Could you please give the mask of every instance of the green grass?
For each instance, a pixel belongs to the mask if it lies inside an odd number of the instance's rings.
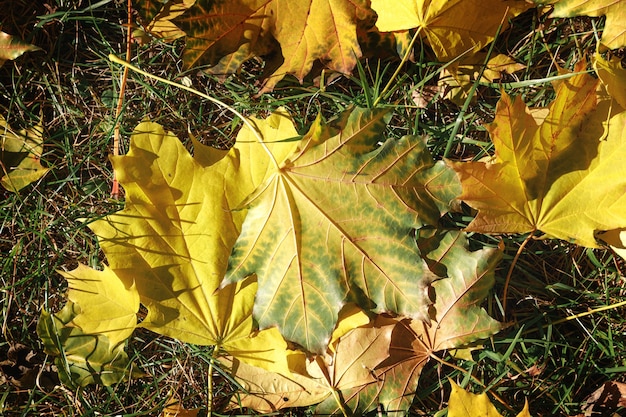
[[[9,349],[19,343],[36,355],[27,366],[40,371],[37,385],[21,384],[16,366],[3,362],[0,378],[0,415],[158,415],[171,399],[180,400],[185,408],[206,410],[212,392],[214,410],[225,405],[236,386],[211,360],[210,349],[187,345],[139,329],[129,341],[128,353],[146,375],[111,387],[92,386],[74,391],[59,385],[35,331],[41,309],[56,311],[64,304],[65,281],[55,271],[73,269],[79,262],[98,268],[105,260],[87,224],[122,207],[123,201],[110,200],[111,168],[109,161],[121,69],[106,60],[108,53],[124,56],[125,6],[113,1],[92,2],[92,6],[78,0],[55,0],[50,11],[35,2],[0,0],[4,31],[22,35],[45,51],[27,54],[0,67],[0,111],[14,128],[25,128],[43,120],[45,131],[44,163],[53,169],[46,177],[16,195],[0,188],[0,305],[2,312],[0,362],[7,360]],[[497,274],[497,283],[486,304],[492,317],[507,319],[508,327],[483,344],[485,348],[474,353],[474,361],[459,361],[444,353],[441,357],[464,371],[436,363],[429,364],[423,372],[412,415],[441,415],[449,392],[448,377],[477,392],[486,391],[496,395],[517,412],[528,398],[533,416],[578,414],[585,397],[607,380],[621,380],[626,368],[626,310],[622,307],[567,321],[562,319],[622,300],[626,265],[609,251],[585,249],[557,241],[531,241],[514,267],[506,311],[502,311],[502,294],[507,272],[524,236],[471,236],[472,247],[504,245],[505,256]],[[351,105],[372,106],[391,79],[391,87],[380,104],[396,109],[387,135],[397,137],[407,134],[428,135],[429,148],[439,158],[449,146],[451,158],[478,158],[493,151],[484,127],[492,118],[500,92],[495,88],[479,84],[456,133],[451,139],[460,107],[436,96],[422,109],[410,98],[413,90],[424,92],[435,85],[440,65],[433,62],[427,49],[420,48],[419,63],[405,65],[398,78],[391,78],[399,60],[364,60],[350,78],[337,78],[322,90],[308,80],[303,86],[287,79],[271,93],[255,98],[261,65],[255,61],[246,64],[241,72],[222,81],[196,70],[181,72],[182,43],[166,44],[156,40],[146,45],[134,47],[135,62],[147,71],[168,79],[188,77],[194,87],[235,107],[243,114],[265,116],[282,105],[290,111],[299,130],[303,132],[319,113],[329,118]],[[521,72],[504,78],[507,83],[538,79],[538,84],[508,90],[534,106],[545,106],[555,95],[550,83],[540,81],[556,74],[556,64],[566,68],[592,53],[600,20],[579,19],[550,21],[533,11],[520,16],[495,44],[495,52],[507,53],[528,66]],[[130,72],[121,120],[124,139],[141,119],[148,116],[186,140],[187,127],[204,142],[226,148],[242,123],[226,112],[188,93]],[[444,220],[461,228],[472,219],[467,209]],[[307,415],[308,410],[290,410],[285,415]],[[211,368],[215,376],[211,388],[207,378]],[[482,384],[467,378],[471,372]]]

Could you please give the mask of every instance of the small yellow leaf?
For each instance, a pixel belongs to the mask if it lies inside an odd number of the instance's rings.
[[[0,114],[0,184],[9,191],[17,192],[28,185],[38,180],[46,174],[49,170],[41,165],[40,160],[43,150],[43,128],[41,124],[35,126],[15,133]]]
[[[484,417],[502,417],[485,393],[479,394],[470,393],[461,388],[453,381],[449,379],[452,389],[448,405],[448,417],[475,417],[479,416]]]

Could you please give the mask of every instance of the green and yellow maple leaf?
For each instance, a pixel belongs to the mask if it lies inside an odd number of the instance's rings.
[[[549,17],[573,17],[583,15],[593,17],[607,16],[599,47],[600,50],[607,49],[615,49],[626,46],[626,22],[624,18],[626,14],[626,2],[619,0],[553,0],[549,1],[535,0],[536,4],[551,4],[555,6]]]
[[[624,128],[626,113],[620,113],[606,120],[606,111],[595,111],[597,80],[583,72],[557,84],[556,100],[551,104],[547,115],[539,125],[520,98],[512,99],[505,94],[497,105],[495,120],[488,129],[496,149],[494,160],[487,162],[452,163],[460,177],[463,187],[461,199],[479,211],[467,230],[485,233],[525,233],[539,230],[550,236],[574,242],[583,246],[598,247],[594,234],[596,231],[611,230],[626,226],[626,197],[623,192],[626,185],[626,165],[621,162],[626,156],[626,132]]]
[[[521,0],[400,0],[393,1],[380,0],[372,0],[371,7],[378,15],[377,27],[382,31],[398,31],[419,28],[440,61],[449,61],[469,51],[474,52],[478,51],[493,40],[500,24],[530,8],[530,4]]]
[[[474,394],[466,391],[457,385],[454,381],[450,380],[451,388],[452,388],[448,405],[448,417],[473,417],[477,416],[492,417],[503,417],[491,402],[486,393],[478,394]],[[516,417],[531,417],[527,401],[524,408]]]
[[[4,118],[0,114],[0,184],[9,191],[16,192],[43,177],[50,170],[41,166],[40,159],[43,150],[43,128],[40,124],[30,128],[17,132],[13,131]]]
[[[441,162],[435,163],[426,148],[423,139],[409,136],[380,143],[388,111],[356,109],[345,113],[335,123],[323,124],[319,119],[291,153],[274,157],[275,164],[271,166],[262,184],[245,202],[248,213],[230,259],[225,283],[236,282],[252,274],[258,275],[259,284],[254,313],[261,328],[277,326],[286,338],[313,352],[324,352],[339,313],[346,302],[355,302],[363,308],[378,312],[393,312],[428,321],[429,300],[427,288],[434,277],[420,258],[411,232],[426,223],[435,225],[458,191],[456,180]]]

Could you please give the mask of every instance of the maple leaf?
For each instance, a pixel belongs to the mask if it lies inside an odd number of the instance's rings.
[[[197,145],[198,157],[193,159],[176,137],[155,123],[145,122],[138,126],[132,136],[128,155],[112,158],[114,168],[126,192],[126,205],[124,209],[90,225],[98,237],[111,269],[127,288],[135,287],[148,313],[139,326],[185,342],[203,345],[216,345],[237,357],[256,365],[288,372],[284,351],[287,345],[276,329],[268,329],[255,334],[251,315],[257,284],[253,277],[218,290],[227,265],[228,256],[239,232],[245,212],[230,210],[246,195],[257,188],[250,173],[257,174],[263,169],[263,162],[252,168],[245,164],[239,174],[239,157],[250,159],[250,153],[259,150],[245,143],[227,153],[202,149]],[[266,121],[256,121],[257,125],[268,125],[259,129],[289,137],[297,136],[292,123],[286,117],[275,114]],[[285,119],[290,123],[281,123],[278,119]],[[276,149],[282,144],[268,145]],[[267,141],[273,139],[268,132]]]
[[[503,417],[491,402],[486,393],[478,394],[474,394],[466,391],[460,387],[453,381],[449,380],[452,388],[448,405],[448,417],[472,417],[476,416],[493,417]],[[527,400],[524,408],[516,417],[531,417]]]
[[[501,22],[518,15],[532,6],[523,0],[482,0],[478,1],[456,0],[397,0],[392,2],[384,0],[372,0],[371,7],[378,15],[377,27],[382,31],[398,31],[416,28],[420,29],[439,60],[448,61],[469,51],[476,52],[492,41]]]
[[[606,21],[599,47],[600,51],[608,49],[615,49],[626,46],[626,23],[623,16],[626,15],[626,2],[619,0],[556,0],[548,1],[534,0],[539,4],[551,4],[555,6],[549,17],[571,17],[583,15],[593,17],[606,16]]]
[[[40,159],[43,150],[43,128],[40,124],[30,128],[18,132],[14,132],[1,114],[0,117],[0,184],[9,191],[16,192],[43,177],[50,170],[41,166]]]
[[[280,48],[280,56],[268,64],[273,74],[264,82],[263,91],[270,91],[287,74],[292,74],[301,81],[312,68],[314,61],[321,60],[333,70],[343,73],[350,73],[362,53],[357,38],[357,26],[359,22],[368,20],[372,13],[365,0],[312,0],[295,2],[283,0],[199,0],[188,12],[176,19],[177,24],[188,34],[183,60],[187,67],[207,64],[215,66],[211,71],[216,74],[232,73],[245,61],[254,56],[263,56]]]
[[[41,50],[41,48],[27,43],[4,32],[0,32],[0,67],[8,60],[13,60],[17,58],[26,52],[36,51]]]
[[[345,302],[354,301],[363,308],[379,312],[391,311],[427,321],[429,300],[427,288],[434,276],[421,260],[411,232],[425,223],[435,224],[456,195],[458,185],[442,163],[434,163],[422,139],[408,136],[378,145],[388,114],[385,110],[356,109],[345,113],[334,123],[325,125],[318,119],[291,154],[277,157],[261,186],[245,202],[248,213],[230,259],[225,283],[235,282],[255,273],[259,278],[259,290],[256,297],[254,314],[261,328],[277,326],[285,337],[312,352],[324,352],[339,313]]]
[[[497,106],[495,120],[488,129],[496,149],[495,159],[489,162],[452,163],[463,184],[463,193],[459,198],[480,211],[467,230],[485,233],[524,233],[539,230],[550,236],[574,242],[587,247],[598,247],[593,232],[615,229],[626,226],[626,199],[622,191],[626,185],[626,166],[620,162],[625,156],[626,132],[623,127],[626,119],[626,113],[614,115],[606,124],[606,136],[602,124],[607,117],[604,111],[595,112],[597,80],[586,74],[582,73],[558,83],[556,98],[543,122],[537,123],[519,97],[513,100],[505,93]]]

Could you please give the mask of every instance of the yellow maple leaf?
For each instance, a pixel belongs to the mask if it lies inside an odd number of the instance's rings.
[[[286,74],[292,74],[301,81],[312,68],[314,61],[321,60],[331,69],[343,73],[350,73],[362,53],[357,38],[357,26],[359,22],[367,20],[372,14],[365,0],[308,0],[304,1],[272,0],[221,0],[217,1],[199,0],[188,12],[175,20],[188,36],[183,60],[187,67],[208,64],[213,66],[211,72],[218,74],[232,73],[245,61],[253,56],[265,55],[274,51],[275,59],[267,65],[273,74],[264,83],[262,91],[270,91]],[[276,44],[279,44],[280,53],[276,54]]]
[[[626,155],[626,132],[623,127],[626,122],[626,113],[620,113],[606,121],[606,112],[595,111],[597,80],[583,72],[558,83],[555,99],[542,123],[538,124],[520,98],[512,99],[505,94],[498,104],[495,119],[488,129],[496,149],[495,157],[489,162],[452,163],[460,178],[464,190],[459,198],[478,210],[478,215],[466,229],[484,233],[525,233],[539,230],[550,236],[574,242],[583,246],[598,247],[594,232],[614,229],[626,226],[626,197],[623,192],[626,182],[626,165],[622,163]],[[605,135],[603,123],[608,131]]]
[[[140,325],[155,332],[187,342],[202,345],[216,345],[238,358],[251,364],[289,373],[285,355],[286,343],[275,327],[255,333],[251,314],[257,287],[256,279],[252,277],[218,290],[227,265],[228,256],[239,232],[245,213],[232,209],[263,180],[267,163],[254,147],[244,138],[251,133],[245,127],[240,135],[241,142],[229,152],[212,151],[196,145],[198,157],[192,157],[176,137],[155,123],[143,122],[135,129],[128,155],[113,158],[113,164],[119,179],[126,192],[126,205],[124,209],[90,225],[99,238],[111,270],[127,288],[134,287],[148,312]],[[276,113],[266,120],[252,120],[265,133],[268,147],[277,148],[274,154],[281,154],[280,147],[293,148],[293,142],[274,142],[275,136],[289,138],[297,135],[292,123],[283,115]],[[239,161],[253,158],[260,163],[252,167]],[[100,308],[94,311],[105,317],[109,312]],[[76,273],[72,278],[81,279],[87,275]]]
[[[531,7],[527,2],[519,0],[480,0],[476,1],[460,0],[398,0],[394,1],[380,0],[372,0],[371,7],[378,15],[377,27],[382,31],[397,31],[417,28],[421,30],[439,60],[448,61],[469,51],[476,52],[492,41],[501,22],[506,23],[508,19],[517,15]]]
[[[457,191],[456,177],[441,164],[433,161],[422,139],[410,136],[382,141],[381,134],[390,113],[383,109],[353,109],[345,112],[334,122],[326,124],[319,118],[290,155],[275,156],[276,163],[270,167],[262,184],[244,203],[248,213],[230,258],[225,283],[235,282],[255,273],[260,283],[255,302],[255,316],[260,328],[277,326],[286,339],[297,343],[308,351],[319,353],[324,351],[337,321],[338,313],[347,302],[354,302],[375,312],[391,311],[427,321],[429,298],[426,288],[434,277],[419,258],[414,241],[408,238],[412,230],[426,223],[435,224],[440,215],[447,210]]]
[[[466,391],[460,387],[453,381],[449,379],[452,390],[450,396],[448,407],[448,417],[473,417],[477,416],[486,417],[503,417],[491,402],[486,393],[478,394],[474,394]],[[529,411],[528,402],[526,401],[524,408],[516,417],[531,417]]]

